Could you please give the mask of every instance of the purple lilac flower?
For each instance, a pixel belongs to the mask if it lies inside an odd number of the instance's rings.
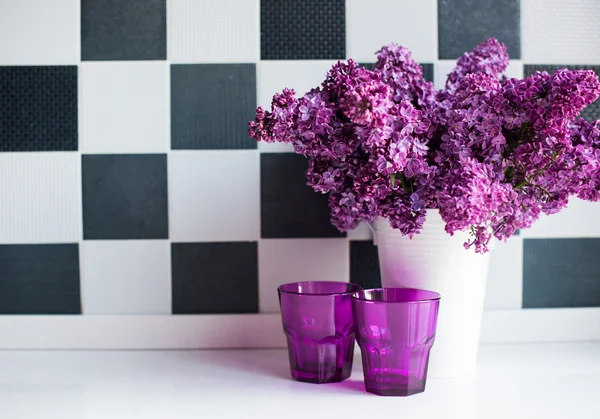
[[[570,124],[571,136],[573,141],[572,158],[567,161],[562,174],[568,177],[570,192],[582,199],[595,202],[600,201],[600,119],[592,123],[580,118]]]
[[[376,71],[381,75],[383,81],[393,89],[393,98],[396,103],[406,100],[411,101],[415,106],[422,107],[430,106],[435,100],[436,93],[432,83],[424,80],[422,67],[412,59],[410,50],[406,48],[392,43],[388,46],[382,47],[377,53],[378,59],[375,66]]]
[[[600,83],[593,72],[562,69],[552,74],[538,73],[521,80],[501,77],[508,64],[507,47],[492,38],[459,58],[443,90],[435,91],[432,84],[424,80],[421,67],[413,61],[409,49],[393,44],[380,48],[374,72],[360,67],[352,60],[338,63],[331,68],[322,84],[297,99],[289,88],[274,96],[270,111],[258,107],[255,120],[249,123],[249,136],[259,141],[292,142],[295,152],[308,158],[307,182],[315,191],[329,195],[332,223],[342,231],[353,229],[362,221],[372,221],[380,215],[404,235],[412,236],[422,229],[427,209],[438,208],[447,232],[468,231],[473,236],[464,246],[485,253],[492,237],[505,240],[517,230],[529,227],[543,214],[553,214],[565,208],[571,195],[590,201],[600,201],[600,121],[589,122],[577,117],[582,109],[600,96]]]
[[[498,78],[506,69],[509,62],[509,58],[506,46],[493,38],[491,38],[486,41],[476,46],[472,52],[466,53],[457,60],[457,64],[452,73],[449,74],[446,83],[446,91],[452,92],[456,86],[458,82],[468,74],[485,74],[494,78]]]

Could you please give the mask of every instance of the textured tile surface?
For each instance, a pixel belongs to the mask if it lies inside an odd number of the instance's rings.
[[[77,150],[78,139],[77,106],[77,66],[14,66],[12,67],[0,67],[0,151],[54,151]]]
[[[349,240],[372,240],[373,236],[373,233],[367,222],[361,222],[356,228],[347,232],[347,236]]]
[[[484,308],[492,310],[511,309],[515,310],[520,309],[522,305],[523,273],[523,240],[519,237],[514,237],[505,242],[495,240],[490,257],[490,264],[487,282]]]
[[[163,62],[130,62],[126,63],[112,62],[86,62],[80,66],[81,104],[81,150],[85,153],[120,153],[165,152],[169,149],[168,138],[169,134],[168,119],[168,64]]]
[[[0,153],[0,243],[65,243],[78,241],[81,236],[81,190],[79,172],[79,158],[77,153]]]
[[[2,51],[0,55],[0,65],[42,65],[75,64],[79,61],[80,52],[79,31],[80,18],[79,11],[80,0],[55,0],[51,2],[44,0],[23,0],[15,1],[5,0],[1,2],[2,13],[0,13],[0,39],[7,40],[19,40],[15,41],[2,42]]]
[[[383,45],[387,45],[393,42],[411,49],[413,58],[418,61],[431,61],[437,58],[436,0],[371,0],[367,1],[355,0],[348,0],[346,5],[347,27],[347,56],[356,60],[365,61],[373,61],[376,53]]]
[[[285,88],[294,89],[297,96],[301,96],[312,89],[320,86],[329,70],[336,64],[337,60],[312,60],[308,61],[263,61],[260,63],[257,77],[258,105],[266,108],[270,107],[273,95],[280,92]]]
[[[524,76],[524,65],[522,61],[518,60],[510,59],[508,66],[504,74],[507,78],[515,78],[522,79]]]
[[[543,215],[536,221],[532,227],[520,231],[521,235],[526,238],[557,238],[580,237],[600,237],[600,222],[596,222],[600,209],[598,203],[585,201],[575,198],[571,198],[566,209],[557,214],[549,215]]]
[[[585,239],[524,239],[523,276],[523,308],[585,307],[592,306],[600,306],[600,262],[598,256],[600,252],[600,238],[589,238]]]
[[[166,56],[166,0],[81,0],[81,54],[82,60],[164,60]]]
[[[375,67],[375,62],[358,62],[358,65],[370,70],[373,70]]]
[[[307,166],[306,159],[302,156],[289,153],[270,153],[261,155],[261,238],[298,238],[339,237],[343,235],[330,223],[330,218],[326,195],[315,193],[310,187],[306,185],[305,172]]]
[[[344,59],[346,55],[345,28],[345,0],[311,0],[295,1],[261,0],[261,11],[260,15],[261,29],[261,59],[266,60],[297,60]]]
[[[197,242],[259,240],[260,234],[259,153],[255,150],[243,150],[239,151],[181,151],[173,152],[170,157],[170,236],[173,241],[182,242]]]
[[[423,67],[425,77],[441,88],[457,57],[492,35],[508,43],[511,60],[506,76],[515,78],[538,69],[552,70],[564,66],[596,69],[600,66],[599,0],[304,0],[290,1],[268,0],[0,0],[0,245],[80,244],[82,274],[81,305],[78,290],[69,310],[89,314],[241,313],[278,310],[275,287],[282,282],[310,277],[349,278],[367,287],[380,285],[376,248],[370,243],[371,232],[365,224],[344,236],[330,225],[327,198],[305,185],[306,159],[294,154],[292,145],[257,143],[247,137],[247,122],[253,118],[256,106],[269,107],[273,94],[289,86],[300,95],[321,84],[327,71],[340,59],[352,58],[370,67],[380,46],[393,42],[407,46]],[[523,276],[523,239],[568,240],[600,238],[599,205],[574,199],[563,213],[543,218],[507,243],[497,243],[491,261],[485,308],[507,310],[521,308],[525,299]],[[568,268],[569,283],[538,280],[544,300],[535,304],[594,304],[595,290],[588,280],[597,265],[593,257],[568,256],[574,263],[552,261],[549,276]],[[69,277],[60,266],[32,263],[13,252],[3,268],[24,281],[12,285],[16,293],[4,298],[25,313],[47,311],[48,304],[37,297],[56,299],[49,284],[27,286],[34,265],[48,273],[47,279]],[[600,118],[599,101],[583,113],[589,119]],[[180,257],[171,267],[171,250]],[[535,266],[530,272],[546,272]]]
[[[171,306],[170,243],[166,240],[132,240],[120,241],[83,241],[82,248],[81,290],[83,314],[113,315],[142,314],[171,314]]]
[[[86,155],[82,157],[83,222],[84,239],[168,239],[167,168],[167,155],[155,155]]]
[[[444,89],[445,85],[448,75],[452,72],[456,64],[456,60],[442,60],[435,63],[434,78],[434,85],[436,89]]]
[[[256,148],[256,142],[247,137],[247,123],[254,117],[256,106],[256,72],[254,64],[198,64],[196,65],[171,65],[171,149],[245,149]]]
[[[31,245],[0,245],[0,314],[81,314],[79,271],[79,256],[77,244],[53,244]]]
[[[171,0],[168,4],[168,58],[174,62],[216,63],[233,62],[253,62],[257,60],[259,55],[259,0]]]
[[[381,287],[381,281],[377,246],[373,245],[372,241],[349,241],[350,255],[350,282],[360,285],[365,289],[376,288]]]
[[[433,63],[421,63],[421,66],[423,70],[423,77],[428,81],[433,82],[434,80],[434,67]]]
[[[598,28],[600,24],[600,2],[596,0],[522,0],[523,59],[530,63],[541,63],[550,64],[562,62],[575,64],[579,63],[600,64],[600,39],[598,35]]]
[[[349,282],[349,261],[347,240],[343,239],[273,239],[259,241],[259,292],[260,312],[279,312],[279,305],[277,287],[285,283],[307,281],[330,281]]]
[[[179,314],[240,313],[254,313],[258,311],[258,289],[257,242],[232,242],[228,243],[172,243],[172,276],[173,314]]]
[[[532,64],[524,65],[524,73],[526,77],[533,74],[537,71],[545,71],[549,73],[555,72],[557,70],[563,68],[568,68],[572,70],[578,69],[579,70],[593,70],[600,78],[600,65],[570,64],[554,64],[550,65]],[[584,108],[580,115],[589,121],[600,119],[600,100],[596,100],[596,101]]]
[[[517,59],[521,57],[520,1],[521,0],[438,0],[438,25],[439,59],[454,59],[471,50],[479,43],[490,37],[495,37],[508,46],[508,52],[511,58]]]

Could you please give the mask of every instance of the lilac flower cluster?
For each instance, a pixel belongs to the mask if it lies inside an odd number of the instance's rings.
[[[297,99],[293,90],[286,89],[274,96],[270,110],[257,109],[256,118],[249,125],[249,136],[259,141],[292,143],[296,153],[304,155],[308,159],[307,182],[315,191],[328,194],[332,223],[342,231],[353,229],[362,221],[372,221],[378,216],[387,218],[393,227],[410,236],[418,233],[425,220],[427,209],[438,209],[449,234],[459,231],[471,231],[473,239],[464,245],[484,253],[492,236],[505,241],[517,230],[529,227],[542,214],[553,214],[566,207],[570,195],[591,201],[600,201],[600,121],[591,123],[577,117],[582,109],[600,96],[600,82],[593,72],[562,69],[552,74],[539,72],[522,80],[502,77],[508,63],[507,47],[492,38],[459,58],[443,90],[436,91],[431,83],[424,80],[421,67],[413,60],[408,49],[392,44],[378,51],[378,60],[373,71],[360,67],[352,60],[334,65],[320,86]]]

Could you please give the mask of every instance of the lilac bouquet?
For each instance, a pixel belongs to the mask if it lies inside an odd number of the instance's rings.
[[[271,110],[257,109],[255,120],[249,123],[249,136],[259,141],[292,143],[296,153],[304,155],[308,159],[307,182],[315,191],[328,194],[332,223],[341,231],[353,229],[362,221],[372,221],[378,216],[385,217],[394,228],[411,237],[422,229],[427,209],[438,209],[448,233],[468,230],[473,238],[464,245],[484,254],[492,237],[506,241],[516,230],[529,227],[542,214],[554,214],[567,206],[570,195],[591,201],[600,201],[600,121],[590,122],[578,117],[580,111],[600,96],[600,82],[594,72],[562,69],[552,74],[540,72],[521,80],[502,76],[509,59],[506,46],[493,38],[458,59],[456,66],[448,76],[444,89],[438,91],[423,78],[422,69],[412,58],[409,49],[393,44],[381,48],[374,71],[361,67],[352,60],[333,65],[320,86],[297,98],[293,90],[287,89],[273,97]]]

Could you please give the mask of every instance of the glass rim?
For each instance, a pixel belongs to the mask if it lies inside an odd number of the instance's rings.
[[[278,287],[278,292],[287,294],[307,296],[329,296],[353,294],[362,291],[363,289],[360,285],[349,282],[333,281],[298,281],[300,282],[295,282],[283,284]],[[316,284],[343,284],[349,287],[354,287],[355,289],[351,290],[336,292],[307,293],[301,292],[284,290],[283,287],[288,286],[298,285],[305,284]]]
[[[412,304],[419,303],[440,301],[441,295],[437,292],[419,288],[407,287],[381,287],[379,288],[362,289],[357,291],[352,294],[352,299],[358,301],[367,303],[382,304]],[[405,290],[425,292],[433,295],[435,295],[429,298],[421,298],[412,300],[404,301],[371,300],[358,296],[359,293],[363,293],[375,291],[384,291],[386,290]]]

